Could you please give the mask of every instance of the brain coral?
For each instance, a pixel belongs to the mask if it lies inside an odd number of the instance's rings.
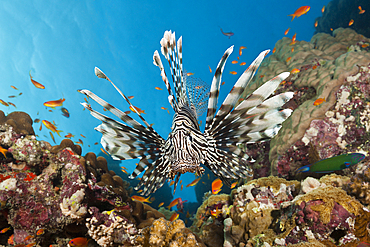
[[[269,157],[270,155],[271,171],[273,175],[278,175],[278,156],[284,154],[293,144],[298,143],[304,136],[312,121],[324,119],[328,110],[334,107],[335,104],[341,104],[340,100],[347,100],[341,95],[337,95],[338,91],[347,80],[348,77],[354,75],[359,72],[359,66],[363,66],[367,67],[370,63],[370,54],[367,50],[362,48],[360,44],[368,44],[370,40],[350,29],[339,28],[333,32],[333,36],[324,33],[320,33],[313,36],[310,42],[302,41],[297,41],[295,45],[290,45],[291,39],[285,37],[277,42],[275,47],[276,51],[262,63],[255,81],[251,88],[253,90],[261,85],[269,78],[284,71],[291,71],[295,68],[300,69],[299,73],[290,75],[284,83],[281,90],[293,90],[297,92],[302,88],[312,88],[317,94],[313,97],[300,102],[301,93],[297,93],[290,107],[295,109],[291,116],[284,122],[282,128],[277,136],[271,140]],[[326,99],[321,105],[314,105],[315,100],[320,98]],[[340,126],[333,120],[333,124],[338,130]]]

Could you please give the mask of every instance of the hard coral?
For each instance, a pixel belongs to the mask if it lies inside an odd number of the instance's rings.
[[[144,228],[141,233],[141,235],[137,236],[135,240],[141,247],[153,247],[157,246],[164,247],[173,247],[178,246],[189,247],[200,246],[205,247],[201,240],[188,229],[185,226],[184,222],[179,219],[172,222],[168,221],[163,218],[159,218],[153,222],[152,226]]]
[[[354,152],[362,148],[365,144],[365,140],[368,135],[366,130],[367,112],[366,106],[368,101],[366,95],[368,80],[365,80],[368,69],[364,69],[370,64],[370,53],[365,50],[355,51],[348,51],[347,48],[360,42],[370,42],[370,40],[350,29],[340,29],[334,30],[334,37],[323,33],[316,34],[311,40],[311,42],[297,41],[292,52],[291,39],[283,38],[276,43],[276,52],[266,59],[261,65],[251,90],[260,86],[266,78],[271,78],[277,73],[284,71],[290,71],[295,68],[300,69],[300,72],[287,78],[286,82],[277,93],[286,90],[298,90],[303,87],[313,88],[317,95],[307,99],[303,102],[299,100],[303,95],[293,100],[300,103],[293,107],[294,111],[290,117],[284,122],[277,136],[271,140],[269,156],[271,164],[271,171],[273,175],[284,174],[281,176],[290,176],[288,169],[292,158],[285,153],[292,147],[295,152],[301,152],[302,156],[307,157],[309,149],[305,147],[308,141],[317,146],[318,152],[323,158],[346,152]],[[359,80],[351,84],[351,78],[360,72]],[[314,106],[315,101],[321,98],[326,100],[322,103]],[[362,119],[354,116],[363,116]],[[287,62],[288,57],[292,58]],[[301,145],[302,140],[305,145]],[[320,141],[325,141],[320,145]],[[257,76],[264,75],[264,77]]]
[[[5,116],[4,112],[0,110],[0,125],[2,125],[6,124],[12,126],[15,132],[19,134],[30,135],[35,135],[35,133],[32,127],[33,122],[31,118],[27,113],[23,112],[17,112],[19,111],[12,112],[6,116]]]

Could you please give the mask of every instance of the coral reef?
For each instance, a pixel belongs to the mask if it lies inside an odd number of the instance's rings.
[[[2,117],[4,124],[0,124],[0,146],[5,150],[4,155],[0,157],[0,229],[9,229],[0,237],[0,245],[5,245],[8,241],[14,245],[24,246],[36,244],[42,246],[54,245],[65,246],[72,238],[83,237],[89,239],[89,245],[110,246],[139,246],[135,239],[141,234],[141,229],[153,227],[155,220],[165,216],[148,205],[132,200],[129,196],[130,184],[108,169],[106,158],[98,157],[93,153],[87,153],[84,157],[80,156],[82,152],[81,147],[68,140],[63,140],[59,145],[53,146],[46,142],[37,140],[32,131],[28,129],[27,134],[16,132],[14,127],[8,123],[17,123],[16,128],[22,130],[31,127],[23,124],[28,122],[32,124],[32,120],[26,121],[29,117],[25,112]],[[168,242],[171,246],[175,243],[203,246],[201,241],[194,236],[189,229],[177,222],[169,224],[168,229],[172,231],[169,236]],[[9,121],[15,118],[17,121]]]
[[[277,136],[271,140],[270,145],[269,159],[271,163],[271,175],[278,175],[287,178],[294,178],[294,169],[309,164],[313,153],[318,153],[319,159],[322,159],[344,153],[364,151],[368,151],[367,142],[369,132],[367,127],[368,84],[370,57],[370,53],[358,44],[369,43],[370,40],[350,29],[340,28],[334,31],[334,37],[324,33],[319,33],[312,37],[311,42],[297,41],[295,45],[290,45],[292,39],[286,38],[280,40],[275,44],[276,51],[262,63],[251,90],[259,86],[268,78],[283,71],[290,71],[295,68],[299,69],[299,73],[293,74],[287,78],[282,87],[276,93],[284,91],[296,91],[295,96],[287,106],[295,110],[290,117],[284,122]],[[325,99],[319,105],[313,103],[318,99]],[[311,91],[316,93],[307,95]]]

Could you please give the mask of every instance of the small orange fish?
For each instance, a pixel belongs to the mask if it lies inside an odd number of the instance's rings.
[[[27,236],[24,240],[24,241],[28,241],[29,239],[34,238],[34,235],[31,235]]]
[[[164,202],[162,202],[157,206],[160,207],[164,205]]]
[[[326,101],[325,98],[319,98],[315,100],[313,104],[313,105],[317,106],[321,104]]]
[[[5,233],[12,228],[10,227],[6,228],[5,228],[0,231],[0,234]]]
[[[73,247],[87,247],[88,245],[88,243],[91,239],[88,240],[87,238],[83,237],[79,237],[75,238],[69,241],[69,245]]]
[[[4,149],[4,148],[0,146],[0,154],[1,152],[4,156],[5,158],[6,156],[7,151],[8,153],[8,149]],[[2,233],[1,231],[0,233]]]
[[[172,186],[174,183],[173,179],[172,181],[171,181],[169,186]]]
[[[224,81],[220,84],[223,85],[225,84],[225,81]]]
[[[0,98],[0,103],[4,105],[5,106],[9,106],[9,104],[1,99]]]
[[[276,48],[274,48],[272,52],[273,53],[277,52],[276,51]]]
[[[54,143],[56,144],[54,137],[52,133],[53,132],[49,132],[50,135]]]
[[[124,169],[121,170],[121,171],[126,174],[128,175],[128,172]],[[139,191],[139,193],[140,193],[140,192]]]
[[[284,35],[287,35],[290,29],[289,27],[287,30],[286,28],[286,32],[285,30]]]
[[[331,31],[333,31],[333,28],[330,28]]]
[[[7,244],[14,245],[14,234],[12,234],[9,238],[7,242],[9,243]]]
[[[163,89],[159,87],[155,87],[156,90],[163,90]]]
[[[359,11],[360,10],[359,14],[362,14],[366,11],[364,10],[363,10],[361,6],[358,6]]]
[[[69,138],[74,137],[74,135],[70,133],[69,132],[66,136],[65,134],[65,138]]]
[[[195,74],[193,73],[189,73],[191,72],[185,74],[188,76],[191,76]]]
[[[36,235],[40,235],[44,234],[45,229],[41,228],[43,229],[39,229],[36,233]]]
[[[131,99],[135,98],[133,97],[135,96],[129,96],[126,98]]]
[[[34,80],[32,76],[31,75],[31,70],[29,73],[30,79],[33,84],[36,88],[43,89],[45,89],[45,86]]]
[[[210,66],[208,65],[210,73],[212,73],[212,70]]]
[[[296,74],[300,72],[300,70],[296,68],[295,68],[289,73],[294,74]]]
[[[183,184],[181,184],[181,190],[183,190]]]
[[[150,199],[150,195],[148,198],[145,198],[141,196],[140,196],[135,195],[130,198],[135,201],[144,202],[150,203],[152,202],[148,199]]]
[[[126,111],[124,112],[126,115],[131,113],[131,111]]]
[[[64,101],[66,100],[63,97],[62,99],[50,101],[45,102],[43,105],[47,107],[53,107],[62,106]]]
[[[310,6],[302,6],[296,10],[293,14],[288,15],[288,16],[292,16],[292,20],[291,20],[292,22],[295,17],[299,17],[304,14],[305,14],[310,10]]]
[[[292,40],[290,44],[290,45],[294,45],[296,42],[296,33],[295,33],[292,38]]]
[[[314,27],[317,27],[318,25],[318,21],[316,20],[314,24]]]
[[[173,222],[171,221],[174,221],[179,218],[179,214],[175,212],[171,215],[171,216],[169,220],[169,221]]]
[[[235,186],[236,188],[236,186],[238,182],[233,182],[235,183],[232,183],[230,188],[233,189]]]
[[[218,215],[222,214],[222,209],[216,208],[218,209],[211,210],[210,212],[212,216],[217,217],[218,217]]]
[[[161,107],[162,110],[166,110],[168,113],[169,114],[170,114],[169,110],[167,109],[169,108]]]
[[[323,14],[325,10],[325,6],[323,6],[321,10],[321,11]]]
[[[141,189],[137,192],[140,193],[144,190]]]
[[[237,60],[234,60],[230,63],[235,64],[239,63],[238,62]]]
[[[362,44],[361,47],[364,48],[368,47],[369,45],[367,42],[366,44]]]
[[[222,181],[219,178],[215,179],[212,183],[212,193],[214,194],[218,194],[220,192],[223,185]]]
[[[353,25],[354,21],[355,20],[351,19],[348,25],[350,26]]]
[[[178,204],[179,200],[180,199],[182,198],[177,198],[173,200],[169,205],[169,206],[166,207],[169,209],[170,209]]]
[[[135,106],[134,107],[138,113],[139,112],[141,114],[146,114],[145,111]],[[130,106],[129,109],[133,112],[135,112],[133,108]]]
[[[242,62],[241,64],[240,62],[240,66],[242,66],[246,65],[246,62]]]
[[[233,75],[236,75],[238,73],[235,71],[230,71],[229,73]]]
[[[201,178],[202,177],[199,177],[197,178],[193,181],[187,185],[185,186],[187,187],[194,186],[198,183]]]
[[[289,57],[286,59],[286,63],[288,63],[291,59],[291,57]]]
[[[42,120],[42,123],[49,129],[53,132],[58,134],[60,137],[60,134],[59,133],[63,131],[59,130],[58,131],[55,125],[54,125],[50,122],[46,120]]]
[[[8,96],[8,98],[14,98],[18,96],[15,95],[12,95]]]
[[[291,52],[294,52],[294,47],[292,47],[291,50]]]
[[[79,140],[75,143],[83,145],[83,141],[81,139],[77,139]]]
[[[110,155],[102,148],[100,148],[101,151],[108,156]]]
[[[315,65],[311,68],[314,70],[318,67]]]
[[[98,142],[95,142],[94,145],[98,145]]]
[[[263,75],[258,76],[261,78],[262,78],[265,76]]]
[[[243,55],[242,54],[242,50],[247,48],[245,46],[241,46],[239,49],[239,56]],[[238,58],[239,60],[239,57]]]
[[[84,135],[80,134],[82,136],[80,137],[86,138]]]
[[[14,86],[11,85],[10,87],[16,90],[20,90]],[[361,7],[360,5],[359,7]]]

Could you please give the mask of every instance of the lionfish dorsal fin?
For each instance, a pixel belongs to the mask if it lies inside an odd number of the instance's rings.
[[[186,86],[188,94],[189,99],[191,104],[194,109],[196,117],[198,118],[205,112],[207,108],[207,104],[209,97],[209,91],[210,87],[207,83],[200,79],[193,76],[188,76],[186,72],[186,70],[184,73],[183,80]]]
[[[235,46],[230,46],[225,52],[217,66],[212,82],[209,97],[207,114],[206,119],[206,127],[204,128],[208,129],[209,125],[211,124],[215,114],[217,106],[218,96],[219,96],[220,84],[225,64],[229,56],[233,51],[233,47]]]

